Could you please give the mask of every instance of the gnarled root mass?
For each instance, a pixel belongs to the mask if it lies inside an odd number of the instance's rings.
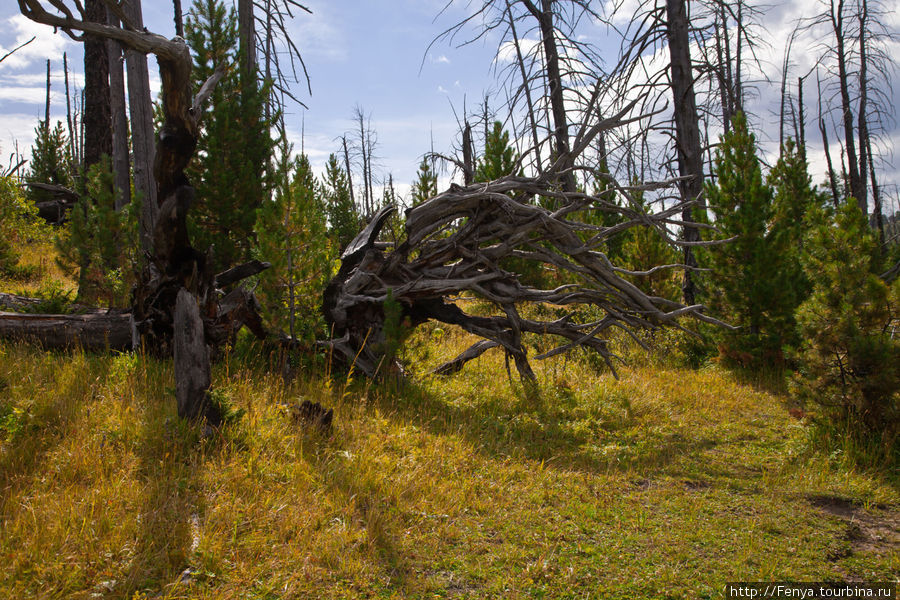
[[[595,350],[612,366],[613,357],[607,335],[614,326],[634,335],[635,330],[677,324],[677,318],[687,316],[710,322],[719,322],[703,314],[702,305],[686,306],[661,297],[649,296],[621,275],[638,274],[613,266],[601,250],[609,238],[633,226],[659,227],[662,236],[684,206],[680,204],[651,215],[609,202],[609,198],[562,192],[547,178],[509,177],[463,187],[454,185],[447,191],[406,212],[406,239],[395,247],[378,241],[379,232],[396,208],[384,207],[343,253],[341,269],[325,290],[323,308],[333,339],[323,342],[337,357],[369,376],[375,376],[385,359],[385,303],[390,297],[399,305],[403,320],[414,326],[432,319],[457,326],[484,339],[435,371],[441,374],[459,371],[466,362],[495,347],[501,347],[526,381],[535,379],[523,342],[524,333],[556,336],[559,346],[534,358],[542,359],[582,346]],[[550,322],[522,317],[520,307],[527,303],[566,306],[594,306],[601,317],[584,321],[577,319],[575,311]],[[527,284],[508,265],[510,260],[527,261],[554,271],[564,283],[547,290]],[[478,316],[467,313],[451,300],[465,293],[494,303],[503,316]],[[575,214],[593,210],[616,211],[626,220],[610,228],[575,220]],[[676,268],[680,265],[665,265],[660,268]]]

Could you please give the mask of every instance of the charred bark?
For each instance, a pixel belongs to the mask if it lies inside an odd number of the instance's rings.
[[[81,348],[94,351],[127,350],[132,349],[132,326],[130,314],[110,314],[96,313],[76,315],[29,314],[0,312],[0,338],[25,341],[31,343],[36,343],[46,349],[62,349]]]
[[[158,209],[158,215],[143,222],[145,227],[153,223],[152,238],[144,230],[143,243],[152,242],[148,255],[149,260],[134,291],[130,321],[135,326],[129,338],[154,354],[168,355],[174,353],[176,386],[179,415],[190,418],[204,417],[215,426],[222,421],[215,407],[208,402],[210,346],[215,348],[237,323],[250,325],[259,332],[264,332],[255,312],[255,302],[249,293],[233,292],[220,302],[209,253],[205,254],[191,246],[186,219],[196,194],[185,173],[196,147],[203,104],[225,72],[221,68],[203,85],[195,98],[191,76],[192,60],[187,44],[179,37],[169,40],[140,27],[140,0],[132,0],[124,7],[114,3],[107,4],[123,22],[121,27],[79,19],[58,0],[51,3],[62,15],[48,13],[40,0],[19,0],[20,12],[34,21],[59,28],[77,39],[93,36],[119,41],[129,54],[129,80],[132,81],[132,66],[139,67],[148,52],[156,56],[161,76],[163,124],[157,137],[153,167],[155,189],[143,199],[151,212]],[[145,81],[144,72],[138,67],[135,82]],[[84,32],[80,38],[74,31]]]

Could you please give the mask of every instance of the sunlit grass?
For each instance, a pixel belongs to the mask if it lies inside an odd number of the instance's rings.
[[[215,383],[235,405],[248,411],[241,422],[207,438],[175,416],[170,365],[140,355],[96,356],[44,353],[21,345],[0,345],[3,429],[0,436],[1,597],[165,597],[169,598],[528,597],[718,597],[726,580],[890,579],[899,569],[896,546],[874,544],[868,552],[851,548],[845,521],[820,509],[811,499],[834,496],[873,514],[896,519],[897,490],[876,474],[855,472],[809,450],[805,425],[789,416],[784,398],[758,391],[715,368],[698,371],[644,367],[622,370],[620,382],[578,361],[537,364],[542,384],[534,393],[507,379],[502,355],[486,355],[452,378],[420,377],[401,385],[374,386],[305,374],[289,385],[262,370],[246,370],[233,360],[217,367]],[[406,357],[424,368],[450,356],[467,343],[461,333],[423,328]],[[325,438],[294,425],[283,404],[308,398],[336,408],[334,432]]]
[[[209,436],[176,416],[171,365],[139,354],[95,355],[44,352],[23,344],[0,344],[0,598],[533,598],[720,598],[726,581],[795,580],[894,580],[900,569],[897,548],[898,496],[896,474],[857,470],[838,454],[822,455],[811,442],[808,424],[792,417],[779,374],[737,374],[712,365],[696,370],[677,367],[672,340],[661,339],[650,356],[621,349],[629,359],[618,380],[592,360],[577,355],[533,363],[541,384],[534,390],[523,386],[495,349],[451,377],[431,377],[429,370],[463,350],[473,339],[457,329],[426,324],[408,340],[402,355],[413,375],[406,382],[349,381],[341,370],[319,364],[284,384],[276,355],[246,343],[215,366],[214,385],[233,407],[246,410],[242,420]],[[305,398],[335,408],[334,429],[327,437],[302,429],[288,408]]]

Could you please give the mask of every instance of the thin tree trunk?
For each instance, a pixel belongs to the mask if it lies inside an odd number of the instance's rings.
[[[44,123],[46,136],[49,138],[50,126],[50,115],[51,85],[51,74],[50,59],[47,59],[46,66],[46,82],[45,117]]]
[[[541,40],[545,59],[546,77],[549,93],[557,158],[563,161],[564,168],[569,169],[572,165],[568,129],[558,48],[556,42],[553,15],[553,0],[542,0],[540,9],[529,0],[523,0],[524,4],[538,21],[541,34]],[[562,176],[562,185],[563,191],[572,192],[576,190],[574,171],[568,170]]]
[[[868,19],[867,0],[860,0],[859,27],[859,100],[857,120],[858,124],[859,148],[859,186],[864,195],[863,202],[860,206],[861,210],[866,214],[867,204],[866,192],[868,184],[867,179],[868,171],[867,162],[871,160],[868,140],[869,140],[867,120],[867,103],[868,89],[866,31],[866,23]]]
[[[69,137],[69,160],[74,163],[75,159],[75,136],[73,127],[72,110],[70,94],[68,70],[67,55],[64,51],[63,59],[64,65],[64,79],[66,102],[67,125]]]
[[[737,14],[736,33],[735,65],[734,74],[734,112],[743,110],[742,70],[742,53],[743,13],[743,0],[738,0]]]
[[[717,61],[717,75],[719,82],[720,99],[722,112],[723,128],[726,133],[730,130],[731,119],[730,102],[730,85],[729,76],[730,66],[726,61],[726,47],[728,43],[727,24],[724,6],[721,2],[715,12],[715,42]]]
[[[847,67],[847,58],[845,54],[845,45],[843,19],[843,12],[844,0],[838,0],[836,12],[834,0],[830,0],[830,16],[836,43],[836,56],[838,68],[838,81],[841,100],[843,126],[848,167],[848,175],[851,195],[855,198],[862,213],[866,216],[867,210],[866,189],[861,186],[861,180],[854,136],[853,114],[849,86],[849,75]]]
[[[804,77],[798,77],[798,142],[800,155],[804,162],[806,161],[806,146],[805,123],[805,114],[803,100],[803,91]]]
[[[464,185],[470,185],[474,180],[475,168],[473,154],[473,144],[471,127],[468,122],[465,122],[462,139],[462,144],[464,172]]]
[[[345,169],[347,174],[349,191],[350,195],[351,203],[354,207],[357,207],[352,181],[352,176],[348,149],[346,135],[341,138],[342,140]]]
[[[539,152],[540,146],[538,129],[535,115],[536,113],[531,95],[530,84],[525,67],[518,36],[515,26],[513,17],[509,1],[507,0],[506,9],[508,19],[516,53],[516,59],[518,64],[527,106],[527,114],[529,118],[533,144],[535,149],[536,156],[539,157]],[[485,97],[484,110],[485,141],[489,134],[489,129],[487,109],[487,97]]]
[[[821,80],[818,76],[818,71],[817,74],[818,108],[818,124],[822,138],[828,172],[828,179],[832,194],[833,203],[836,209],[840,201],[836,178],[836,173],[833,167],[828,138],[826,124],[824,119],[822,107],[823,107],[822,100]]]
[[[116,195],[115,204],[116,210],[120,210],[131,201],[130,166],[128,136],[128,128],[125,95],[125,82],[122,47],[120,43],[111,39],[106,40],[109,59],[110,104],[112,120],[112,167],[115,178]],[[108,11],[109,23],[114,26],[119,26],[118,19]]]
[[[157,185],[155,181],[153,169],[155,157],[155,138],[147,61],[147,56],[132,49],[126,49],[125,53],[128,76],[129,105],[130,109],[134,163],[134,177],[135,191],[141,198],[140,236],[142,249],[147,252],[153,252],[153,234],[159,211],[157,196]],[[124,8],[128,17],[136,27],[142,27],[142,14],[140,0],[128,0]]]
[[[85,33],[84,40],[85,97],[84,111],[85,141],[83,165],[85,173],[90,166],[100,162],[102,155],[112,156],[112,147],[109,72],[109,60],[106,39]],[[107,10],[103,0],[85,0],[86,13],[85,17],[89,22],[107,24]]]
[[[257,58],[255,32],[255,20],[253,10],[253,0],[238,0],[238,18],[240,45],[242,72],[243,77],[247,78],[244,82],[245,86],[250,85],[251,81],[255,86],[255,81]]]
[[[702,149],[700,141],[699,122],[693,83],[692,66],[689,45],[689,25],[686,10],[686,0],[667,0],[667,34],[669,45],[671,70],[670,75],[672,89],[679,174],[683,179],[678,183],[683,201],[700,200],[703,188]],[[696,298],[696,288],[690,269],[697,266],[692,246],[684,246],[684,264],[689,268],[684,271],[682,290],[685,304],[694,305]],[[682,219],[684,223],[682,236],[685,242],[695,242],[700,239],[699,230],[689,224],[694,222],[693,205],[689,205],[682,211]]]
[[[875,222],[879,243],[879,249],[882,257],[887,250],[884,244],[885,239],[884,222],[880,192],[876,177],[876,173],[874,167],[874,161],[872,160],[871,137],[867,135],[865,142],[869,158],[868,164],[870,171],[874,208]]]
[[[173,13],[176,35],[183,38],[184,36],[183,16],[182,5],[181,0],[173,0]]]
[[[720,5],[721,16],[724,35],[725,67],[727,98],[727,106],[725,111],[723,111],[723,115],[726,120],[725,129],[726,132],[730,131],[731,121],[735,112],[735,94],[734,75],[732,65],[732,59],[730,41],[728,33],[727,14],[724,0]]]

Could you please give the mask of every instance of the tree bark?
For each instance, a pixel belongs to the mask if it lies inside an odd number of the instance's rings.
[[[702,151],[689,45],[689,24],[686,11],[686,0],[667,0],[667,32],[670,56],[670,75],[673,98],[674,116],[676,133],[675,138],[677,152],[679,175],[684,178],[678,183],[683,201],[700,201],[703,189]],[[690,305],[695,303],[696,289],[690,268],[697,267],[697,263],[691,245],[685,245],[684,250],[684,263],[690,269],[685,270],[682,287],[684,303]],[[699,240],[699,230],[693,225],[693,206],[687,205],[682,212],[683,230],[683,241],[691,243]]]
[[[20,340],[38,344],[47,349],[66,349],[79,347],[90,351],[127,350],[132,349],[132,322],[129,314],[104,314],[62,315],[31,314],[0,312],[0,338]]]
[[[106,40],[102,37],[90,34],[84,34],[84,61],[85,77],[83,119],[85,129],[84,170],[99,162],[103,155],[112,156],[112,127],[110,101],[109,70],[109,58]],[[107,11],[103,0],[85,0],[86,20],[103,24],[107,24]]]
[[[851,100],[849,76],[845,46],[844,16],[843,14],[844,0],[838,0],[837,5],[831,0],[829,13],[835,38],[836,47],[835,52],[838,69],[838,80],[841,103],[842,118],[844,129],[844,138],[847,157],[850,192],[855,199],[863,215],[867,215],[867,208],[866,189],[862,184],[859,168],[859,160],[857,155],[853,121],[853,112]]]
[[[115,179],[116,195],[115,206],[116,210],[120,210],[131,201],[131,185],[128,134],[128,124],[126,110],[124,64],[123,49],[120,43],[114,40],[106,40],[109,62],[109,75],[110,103],[112,122],[112,167]],[[118,19],[109,11],[107,17],[110,25],[119,26]]]
[[[539,23],[542,45],[546,62],[546,77],[553,120],[553,128],[555,143],[556,158],[561,160],[564,167],[561,176],[562,187],[564,192],[573,192],[577,189],[574,173],[571,169],[573,165],[569,140],[568,121],[565,108],[564,89],[560,67],[559,51],[556,42],[553,9],[554,0],[541,0],[540,9],[530,0],[523,0],[524,4]]]
[[[153,252],[153,234],[159,211],[157,189],[153,174],[155,134],[153,127],[153,117],[146,55],[141,51],[128,47],[124,50],[128,79],[128,91],[131,120],[134,178],[135,193],[141,197],[140,235],[142,251]],[[140,0],[128,0],[123,9],[130,22],[136,27],[142,27],[142,14]]]
[[[221,415],[209,401],[208,394],[211,383],[209,351],[205,341],[204,328],[196,298],[187,289],[182,288],[178,291],[174,314],[174,349],[173,356],[178,416],[185,419],[199,419],[205,417],[211,426],[218,426],[221,422]]]

